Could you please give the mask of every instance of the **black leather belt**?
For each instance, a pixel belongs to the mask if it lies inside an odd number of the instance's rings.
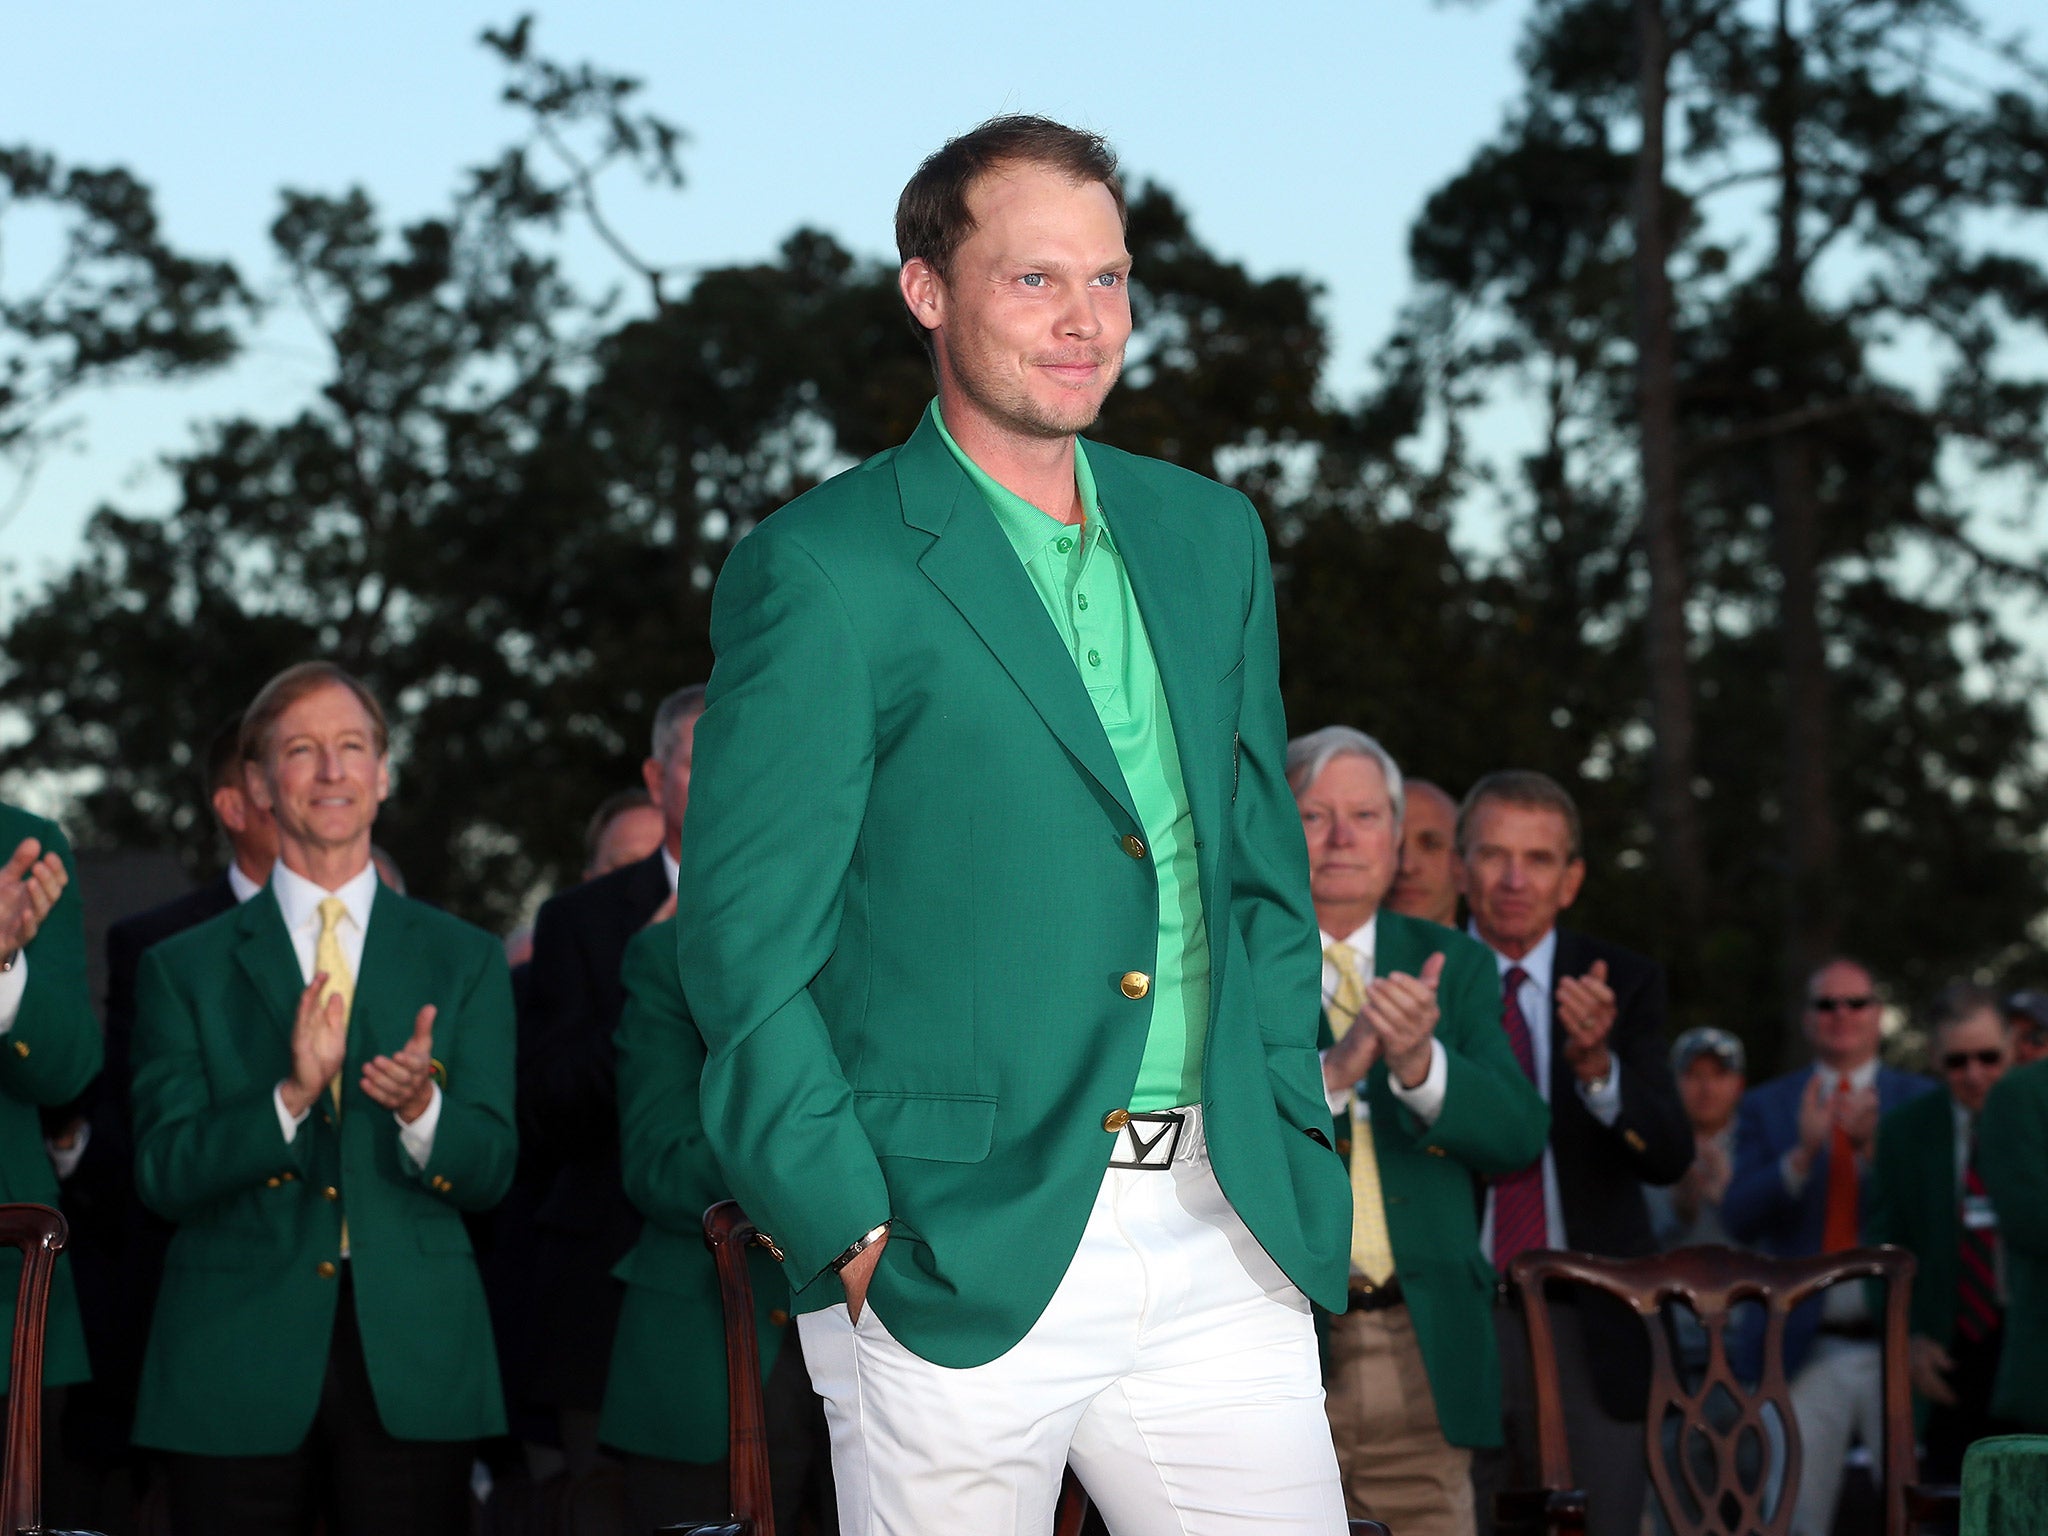
[[[1387,1309],[1403,1304],[1405,1299],[1399,1277],[1394,1275],[1379,1285],[1355,1279],[1351,1281],[1347,1313],[1373,1312]]]

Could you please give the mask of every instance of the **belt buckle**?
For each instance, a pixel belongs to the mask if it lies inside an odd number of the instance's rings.
[[[1181,1112],[1165,1111],[1130,1113],[1126,1124],[1118,1131],[1113,1154],[1108,1164],[1109,1168],[1132,1170],[1163,1170],[1172,1166],[1187,1117]]]

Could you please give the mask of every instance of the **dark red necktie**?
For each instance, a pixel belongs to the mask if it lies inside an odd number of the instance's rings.
[[[1548,1246],[1543,1189],[1543,1163],[1541,1157],[1531,1167],[1494,1180],[1493,1235],[1493,1260],[1497,1269],[1504,1273],[1513,1259],[1525,1251]],[[1503,975],[1503,1024],[1512,1052],[1525,1075],[1538,1087],[1531,1035],[1519,1001],[1519,988],[1529,978],[1521,966],[1512,967]]]
[[[1971,1138],[1963,1188],[1965,1216],[1960,1236],[1960,1263],[1956,1331],[1964,1341],[1981,1342],[1997,1329],[2002,1319],[1997,1283],[1997,1229],[1987,1226],[1972,1227],[1966,1216],[1971,1209],[1988,1210],[1987,1190],[1977,1169],[1975,1136]]]

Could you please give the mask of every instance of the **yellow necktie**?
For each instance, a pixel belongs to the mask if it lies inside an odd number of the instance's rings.
[[[342,999],[345,1021],[352,1007],[354,979],[339,941],[338,928],[347,911],[345,903],[338,897],[330,896],[322,900],[318,908],[321,924],[315,954],[315,971],[326,976],[326,984],[319,1004],[324,1009],[330,997],[338,995]],[[341,1072],[337,1072],[329,1085],[337,1122],[341,1112]],[[349,1252],[348,1230],[345,1216],[341,1223],[340,1249],[344,1256]]]
[[[1355,1094],[1350,1110],[1352,1126],[1350,1170],[1354,1207],[1351,1246],[1352,1268],[1372,1284],[1382,1284],[1395,1270],[1370,1119]],[[1366,985],[1356,952],[1341,942],[1325,947],[1324,957],[1338,973],[1338,985],[1326,1011],[1334,1037],[1341,1041],[1356,1019],[1365,999]]]

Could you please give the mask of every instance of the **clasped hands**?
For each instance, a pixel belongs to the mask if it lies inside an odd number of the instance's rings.
[[[36,838],[23,839],[0,872],[0,964],[10,964],[35,936],[68,882],[68,874],[58,854],[44,851]]]
[[[1867,1159],[1872,1152],[1881,1106],[1874,1086],[1837,1094],[1829,1092],[1819,1071],[1810,1077],[1799,1106],[1799,1143],[1797,1160],[1802,1173],[1832,1138],[1838,1125],[1858,1157]]]
[[[1593,1084],[1603,1082],[1612,1072],[1612,1059],[1608,1041],[1618,1014],[1617,998],[1608,983],[1608,969],[1605,960],[1595,960],[1585,976],[1561,978],[1556,984],[1556,1012],[1564,1031],[1563,1047],[1566,1060],[1582,1083]]]
[[[339,993],[320,1001],[328,978],[318,973],[300,997],[292,1035],[292,1074],[278,1089],[286,1110],[295,1117],[304,1114],[342,1070],[347,1048],[347,1012]],[[360,1084],[364,1094],[409,1125],[425,1112],[433,1096],[432,1026],[438,1011],[432,1004],[419,1009],[411,1036],[397,1053],[377,1056],[365,1064]]]
[[[1416,1088],[1426,1079],[1431,1061],[1431,1042],[1440,1014],[1436,990],[1445,965],[1442,953],[1429,955],[1417,977],[1397,972],[1368,982],[1360,1012],[1342,1040],[1323,1055],[1325,1089],[1335,1094],[1358,1082],[1376,1061],[1384,1057],[1390,1073],[1404,1088]]]

